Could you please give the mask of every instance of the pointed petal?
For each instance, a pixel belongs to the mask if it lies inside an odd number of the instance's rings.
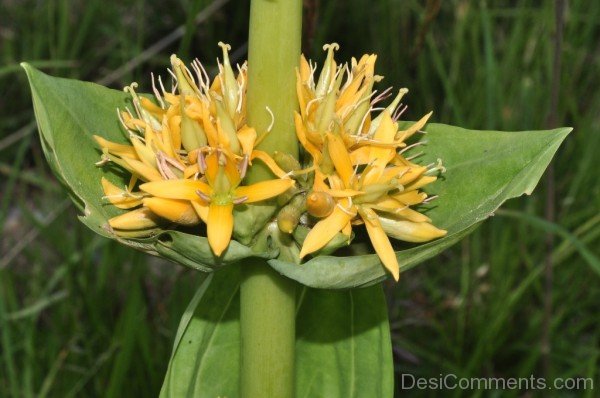
[[[338,198],[357,196],[358,195],[363,194],[366,192],[350,189],[346,189],[338,190],[334,189],[330,189],[326,191],[330,196]]]
[[[218,153],[216,151],[207,155],[205,158],[206,169],[204,173],[208,181],[209,185],[214,186],[219,167]]]
[[[135,193],[129,193],[110,182],[106,178],[102,177],[101,182],[104,192],[105,198],[109,200],[111,204],[121,209],[129,209],[141,205],[142,203],[141,199],[134,197]]]
[[[108,140],[98,135],[94,135],[93,137],[101,148],[107,148],[108,152],[121,157],[130,157],[128,158],[139,159],[133,146],[115,143]]]
[[[272,180],[262,181],[251,185],[238,187],[235,191],[235,197],[244,197],[248,198],[243,203],[251,203],[271,198],[281,194],[293,186],[294,186],[294,180],[288,179],[278,179]]]
[[[362,146],[355,150],[350,153],[350,157],[353,165],[362,164],[360,165],[369,163],[370,159],[369,157],[370,155],[370,150],[371,152],[370,146]]]
[[[424,173],[427,169],[426,167],[421,166],[417,166],[415,167],[409,167],[406,172],[401,173],[398,179],[399,184],[404,185],[406,185],[412,182]]]
[[[122,158],[123,161],[137,174],[145,181],[160,181],[164,179],[159,172],[155,169],[150,167],[141,161],[130,158]]]
[[[367,215],[367,218],[363,217],[368,234],[374,248],[381,261],[385,267],[393,276],[397,282],[399,278],[399,266],[398,261],[392,246],[387,236],[382,227],[376,214],[371,209],[364,209],[364,211]]]
[[[304,241],[299,257],[301,258],[322,248],[339,232],[344,228],[353,217],[341,209],[340,207],[336,206],[330,215],[316,224],[309,232]]]
[[[247,126],[243,126],[237,133],[238,139],[242,147],[243,154],[247,155],[251,154],[255,144],[257,138],[257,134],[255,129]]]
[[[427,194],[413,190],[415,191],[402,192],[391,196],[395,199],[406,205],[415,205],[423,202],[427,198]]]
[[[414,223],[416,222],[399,220],[385,217],[380,217],[380,220],[382,227],[388,235],[396,239],[408,242],[413,242],[417,243],[426,242],[446,235],[447,231],[438,228],[427,222]]]
[[[212,189],[204,182],[197,180],[163,180],[142,184],[140,187],[141,190],[157,197],[172,199],[193,200],[197,200],[198,196],[196,192],[198,190],[209,196],[212,194]]]
[[[147,208],[139,208],[141,209],[134,210],[112,218],[108,222],[113,229],[124,230],[141,230],[155,227],[158,225],[154,214]]]
[[[277,177],[282,178],[287,177],[287,173],[279,167],[272,157],[267,154],[266,152],[258,150],[253,150],[251,156],[251,160],[258,159],[262,161]]]
[[[409,221],[416,222],[431,222],[431,219],[423,214],[420,213],[414,210],[407,207],[399,209],[398,209],[395,214]]]
[[[154,197],[150,198],[145,198],[143,201],[144,206],[150,209],[155,214],[163,218],[181,225],[195,225],[199,223],[200,219],[189,201],[185,200],[169,199]]]
[[[213,252],[216,256],[220,256],[228,246],[231,239],[233,228],[233,204],[228,204],[222,205],[214,203],[211,203],[209,207],[207,225],[207,232],[209,244]]]
[[[433,176],[423,176],[418,179],[413,182],[412,182],[404,187],[404,191],[410,191],[418,189],[433,182],[437,180],[437,177]]]
[[[296,132],[298,139],[306,151],[310,153],[316,163],[320,160],[321,154],[318,148],[309,141],[308,141],[306,128],[305,127],[301,115],[295,111],[295,120]]]
[[[424,116],[410,127],[406,130],[397,132],[397,136],[403,140],[407,139],[415,133],[423,128],[432,114],[434,112],[430,112]]]
[[[353,174],[353,169],[351,160],[347,150],[343,142],[339,137],[332,134],[327,134],[328,144],[328,150],[336,170],[346,187],[350,187],[350,180]]]
[[[209,207],[209,205],[200,200],[192,200],[194,201],[190,201],[190,202],[197,214],[204,223],[207,223],[208,219]]]

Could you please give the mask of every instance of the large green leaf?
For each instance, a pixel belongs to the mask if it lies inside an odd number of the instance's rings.
[[[303,287],[298,296],[296,357],[296,396],[316,398],[385,398],[393,396],[393,365],[386,305],[381,285],[366,288],[338,291],[320,290]],[[173,353],[161,393],[161,398],[237,397],[239,387],[239,295],[240,267],[232,266],[214,273],[211,280],[205,280],[182,318],[175,341]]]
[[[427,188],[427,192],[440,196],[434,202],[421,208],[433,221],[435,225],[448,231],[444,238],[398,251],[397,255],[402,270],[406,270],[435,255],[462,239],[480,223],[494,213],[504,201],[525,194],[531,193],[560,144],[572,129],[566,128],[544,131],[507,132],[467,130],[462,128],[439,124],[427,124],[425,154],[418,159],[421,164],[429,164],[442,158],[446,171],[439,180]],[[385,278],[387,274],[375,254],[349,257],[319,256],[299,265],[274,259],[268,261],[279,272],[308,286],[320,288],[340,288],[369,285]]]
[[[74,202],[82,213],[80,217],[82,222],[97,233],[153,255],[159,255],[182,265],[209,272],[216,266],[226,265],[251,256],[270,258],[276,255],[276,251],[257,253],[234,240],[222,257],[218,258],[213,255],[206,238],[178,231],[166,231],[144,239],[128,239],[116,236],[106,226],[108,219],[123,212],[102,201],[103,192],[100,182],[102,176],[121,186],[127,185],[128,177],[117,169],[95,166],[101,155],[92,137],[95,133],[115,142],[128,143],[116,115],[117,108],[123,109],[129,105],[129,95],[120,91],[108,89],[96,84],[48,76],[27,64],[23,64],[30,83],[34,108],[44,152],[53,171],[65,186]]]

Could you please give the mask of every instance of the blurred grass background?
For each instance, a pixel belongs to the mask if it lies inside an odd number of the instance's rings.
[[[408,120],[434,109],[434,121],[478,129],[528,130],[545,128],[550,123],[575,127],[555,158],[554,175],[542,181],[533,196],[514,200],[470,237],[441,256],[406,274],[398,285],[387,285],[397,374],[433,377],[452,372],[459,377],[590,377],[596,380],[596,391],[552,392],[558,396],[597,396],[600,385],[600,266],[581,251],[600,252],[600,174],[597,159],[600,149],[600,2],[579,0],[566,1],[560,77],[553,80],[553,58],[556,51],[555,1],[384,0],[306,1],[304,52],[322,63],[322,44],[335,41],[341,44],[340,60],[368,52],[379,53],[377,71],[386,76],[385,85],[410,87]],[[196,56],[209,66],[214,66],[220,40],[231,43],[238,61],[246,57],[248,1],[206,0],[184,1],[0,0],[0,250],[0,397],[155,397],[160,389],[178,320],[194,290],[196,274],[127,249],[94,235],[76,220],[76,213],[45,164],[37,138],[27,82],[17,63],[26,60],[50,74],[101,82],[117,89],[134,80],[149,89],[149,72],[163,72],[173,51],[188,60]],[[452,396],[500,396],[499,392],[447,391]],[[399,391],[399,396],[436,396],[436,391]],[[547,396],[548,392],[503,392],[501,396]],[[553,88],[558,92],[556,110],[551,102]],[[547,264],[552,264],[553,277],[548,279]]]

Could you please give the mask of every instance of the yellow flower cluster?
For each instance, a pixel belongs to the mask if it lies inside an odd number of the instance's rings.
[[[419,166],[403,156],[408,144],[404,141],[424,127],[431,113],[425,116],[406,130],[400,130],[397,121],[403,111],[399,103],[408,90],[402,89],[387,108],[376,108],[376,104],[388,96],[388,90],[377,96],[372,86],[382,78],[374,74],[375,55],[364,55],[360,60],[352,59],[351,65],[337,65],[333,54],[338,48],[337,44],[323,46],[329,53],[316,83],[314,78],[316,68],[303,57],[297,75],[297,92],[301,111],[295,115],[296,130],[299,141],[312,158],[315,179],[306,198],[307,212],[318,220],[308,234],[301,249],[301,258],[322,248],[340,232],[350,238],[353,225],[364,224],[374,248],[384,265],[397,280],[399,276],[399,264],[388,236],[410,242],[425,242],[445,235],[446,231],[436,228],[428,217],[410,208],[429,199],[420,188],[436,180],[434,173],[444,168],[440,165]],[[374,118],[376,110],[382,111]]]
[[[154,101],[135,93],[135,83],[125,89],[131,93],[134,110],[118,112],[131,146],[112,142],[99,136],[95,137],[104,154],[98,165],[115,164],[128,171],[132,176],[128,187],[123,189],[103,178],[102,184],[106,198],[115,206],[130,211],[109,220],[109,227],[116,235],[132,237],[148,236],[157,233],[159,225],[170,222],[182,225],[193,225],[206,222],[208,241],[215,255],[220,256],[229,245],[233,228],[233,207],[239,204],[256,202],[280,195],[294,185],[294,181],[281,170],[267,153],[254,149],[260,138],[254,129],[246,125],[246,64],[239,66],[236,78],[228,56],[229,46],[219,43],[223,50],[223,63],[219,65],[219,73],[211,83],[207,73],[197,59],[191,65],[193,73],[175,56],[171,57],[172,74],[176,83],[170,92],[165,90],[159,77],[159,90],[153,80]],[[243,186],[242,181],[254,158],[262,161],[280,178]],[[133,191],[138,184],[139,191]]]

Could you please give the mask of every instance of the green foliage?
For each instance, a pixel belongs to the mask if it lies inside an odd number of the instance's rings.
[[[393,364],[385,299],[381,287],[377,285],[369,288],[340,291],[317,290],[305,287],[298,292],[296,360],[296,396],[321,398],[350,397],[390,397],[393,393]],[[228,267],[210,275],[200,286],[185,313],[179,326],[169,367],[161,392],[161,398],[237,396],[239,385],[239,354],[240,342],[239,319],[239,301],[240,267]]]

